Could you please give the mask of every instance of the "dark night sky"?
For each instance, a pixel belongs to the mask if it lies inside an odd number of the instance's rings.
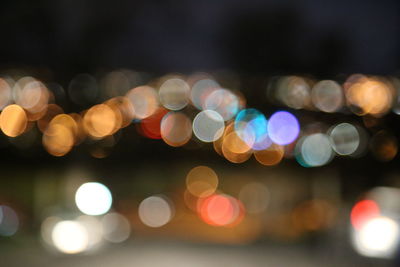
[[[105,1],[83,0],[35,1],[26,0],[4,2],[0,11],[0,24],[2,35],[0,46],[0,66],[4,68],[12,66],[48,67],[60,77],[73,75],[80,72],[92,72],[99,68],[112,69],[121,67],[160,73],[177,71],[185,73],[199,70],[210,71],[221,69],[228,69],[241,72],[270,74],[299,72],[325,76],[358,72],[377,74],[389,74],[399,69],[399,2],[395,0],[371,1],[334,1],[330,0],[286,1],[279,0],[259,1],[255,0],[151,1]]]

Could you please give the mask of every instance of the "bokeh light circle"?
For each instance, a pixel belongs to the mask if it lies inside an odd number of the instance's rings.
[[[225,127],[223,118],[218,112],[211,110],[204,110],[197,114],[193,121],[193,132],[198,139],[204,142],[212,142],[218,139],[222,136]]]
[[[333,152],[331,146],[329,138],[324,134],[320,133],[318,133],[307,136],[301,144],[301,154],[302,158],[307,165],[314,167],[321,166],[327,164],[331,160],[333,156]]]
[[[52,239],[53,243],[58,250],[64,253],[69,254],[73,254],[80,253],[86,250],[88,246],[89,242],[89,238],[88,233],[84,226],[78,222],[74,221],[59,221],[54,227],[52,233]]]
[[[146,225],[153,228],[160,227],[168,223],[172,219],[173,215],[173,210],[171,205],[169,201],[165,197],[161,196],[152,196],[145,199],[140,203],[138,211],[139,217],[142,222]]]
[[[360,144],[360,135],[356,127],[351,124],[347,123],[340,123],[333,128],[329,133],[330,139],[332,143],[332,147],[335,151],[337,153],[341,155],[350,155],[354,153],[358,148]]]
[[[186,182],[187,190],[193,195],[197,197],[204,197],[208,196],[212,194],[216,191],[218,184],[218,177],[214,170],[206,166],[197,166],[189,171],[186,177]]]
[[[278,111],[271,116],[268,122],[268,132],[269,136],[274,143],[281,145],[286,145],[291,143],[296,140],[299,134],[300,130],[299,122],[295,116],[288,112],[284,111]]]
[[[188,104],[189,100],[190,87],[184,80],[177,78],[173,78],[165,81],[160,87],[159,92],[159,96],[161,104],[166,108],[170,110],[179,110],[183,108]]]
[[[80,211],[88,215],[100,215],[105,213],[111,208],[112,202],[112,197],[111,193],[108,188],[104,185],[100,183],[94,182],[90,182],[81,185],[78,189],[75,195],[75,200],[76,204]]]

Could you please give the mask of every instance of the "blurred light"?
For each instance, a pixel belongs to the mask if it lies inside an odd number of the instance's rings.
[[[120,243],[124,241],[129,238],[131,230],[131,228],[128,220],[122,215],[118,213],[108,213],[103,217],[101,221],[103,230],[103,237],[108,241],[114,243]]]
[[[142,119],[146,118],[150,116],[158,109],[159,105],[158,99],[158,95],[155,89],[149,86],[141,86],[130,90],[126,95],[132,104],[135,114],[138,119]]]
[[[268,189],[263,183],[254,182],[245,185],[240,191],[239,195],[239,199],[244,205],[248,213],[257,214],[264,212],[266,210],[269,203],[270,193]]]
[[[305,137],[303,141],[298,143],[301,147],[301,156],[305,164],[311,167],[315,167],[324,165],[328,163],[333,157],[333,153],[330,142],[329,138],[324,134],[320,133],[316,133]]]
[[[57,223],[53,229],[52,234],[52,239],[55,246],[58,250],[64,253],[69,254],[74,254],[82,252],[86,250],[88,246],[89,242],[88,232],[82,224],[78,222],[74,221],[62,221]]]
[[[356,127],[351,124],[347,123],[340,123],[333,128],[329,133],[330,139],[332,143],[332,148],[340,155],[350,155],[354,153],[358,148],[360,144],[360,136],[358,131]]]
[[[382,130],[375,134],[372,138],[370,144],[371,149],[373,154],[378,160],[386,162],[391,160],[397,155],[398,151],[398,143],[396,137],[392,134],[384,130]]]
[[[225,89],[217,89],[208,95],[205,102],[204,109],[213,110],[219,113],[222,117],[224,121],[230,120],[236,115],[239,110],[239,100],[237,96],[229,90]]]
[[[300,130],[299,122],[295,116],[288,112],[284,111],[278,111],[271,116],[268,122],[268,129],[269,135],[272,141],[277,144],[282,145],[286,145],[291,143],[296,140],[299,134]]]
[[[102,225],[99,219],[96,217],[85,215],[83,215],[78,217],[75,221],[79,223],[86,229],[88,240],[86,250],[93,249],[97,247],[101,244],[103,236],[103,230]]]
[[[157,196],[152,196],[145,199],[140,203],[138,211],[139,217],[142,222],[146,225],[150,227],[160,227],[168,223],[172,219],[173,215],[173,209],[169,201],[165,197]]]
[[[233,131],[224,136],[222,144],[222,153],[225,158],[231,162],[236,163],[240,163],[244,162],[250,158],[252,153],[251,147],[247,146],[249,145],[244,141],[237,135],[235,131]]]
[[[233,226],[239,223],[243,219],[244,213],[244,207],[239,201],[234,198],[227,195],[218,194],[207,197],[203,200],[200,200],[199,205],[199,213],[204,222],[211,225],[216,226]]]
[[[324,80],[315,84],[312,90],[312,94],[311,95],[313,104],[320,110],[326,112],[333,112],[337,111],[342,108],[344,101],[344,97],[343,92],[341,86],[337,82],[330,80]]]
[[[50,122],[56,115],[64,113],[63,109],[59,106],[55,104],[49,104],[47,107],[46,113],[37,121],[37,125],[39,129],[42,133],[47,129],[48,125]]]
[[[183,108],[188,104],[190,91],[189,85],[183,80],[178,78],[167,79],[160,87],[159,92],[160,101],[164,107],[170,110],[179,110]]]
[[[265,117],[262,113],[255,109],[245,109],[240,111],[236,117],[234,126],[235,131],[240,138],[247,144],[247,146],[255,150],[262,150],[266,148],[270,145],[267,129],[267,121]]]
[[[350,218],[352,224],[355,229],[360,230],[365,223],[369,220],[380,215],[380,210],[376,202],[372,200],[364,200],[357,202],[354,206],[351,211]]]
[[[206,166],[197,166],[189,171],[186,177],[186,182],[187,190],[193,195],[197,197],[204,197],[208,196],[212,194],[216,191],[218,184],[218,177],[214,170]]]
[[[112,197],[111,193],[107,187],[100,183],[94,182],[90,182],[81,185],[76,192],[75,196],[75,200],[76,204],[80,211],[88,215],[100,215],[106,213],[111,207],[112,201]]]
[[[163,108],[160,108],[150,116],[144,119],[140,122],[140,126],[142,131],[142,134],[147,137],[153,139],[160,139],[162,138],[161,133],[161,122],[163,118],[168,112],[168,110]]]
[[[131,123],[135,116],[135,112],[134,108],[132,104],[127,97],[119,96],[110,99],[104,103],[113,109],[115,114],[119,117],[120,117],[121,121],[118,126],[121,128],[127,127]]]
[[[17,231],[19,227],[19,221],[18,217],[16,213],[11,207],[4,205],[0,205],[0,215],[1,213],[0,220],[0,236],[10,236],[14,235]]]
[[[43,240],[44,241],[45,241],[47,245],[53,245],[52,234],[54,228],[56,224],[60,222],[61,220],[60,218],[53,216],[47,218],[42,222],[41,227],[41,236]]]
[[[85,128],[88,134],[92,136],[97,138],[101,138],[114,133],[118,129],[117,120],[117,116],[112,108],[104,104],[99,104],[90,108],[85,114],[83,120]]]
[[[399,227],[397,222],[387,217],[376,217],[372,218],[362,225],[361,229],[353,233],[353,244],[358,253],[365,256],[371,257],[388,258],[392,257],[396,253],[398,245],[399,239]]]
[[[378,80],[365,78],[351,85],[346,92],[346,96],[347,100],[352,107],[354,113],[358,115],[362,115],[369,114],[376,116],[380,116],[387,112],[391,107],[393,99],[393,93],[389,87],[385,83]]]
[[[277,91],[275,97],[282,103],[292,108],[297,109],[305,108],[309,106],[311,101],[310,98],[310,87],[304,78],[296,76],[287,76],[281,78],[278,83]]]
[[[27,121],[27,116],[24,110],[19,106],[14,104],[8,106],[4,108],[0,115],[0,127],[4,134],[11,137],[15,137],[23,133],[26,129],[28,120]]]
[[[266,149],[257,151],[254,151],[254,155],[257,161],[262,164],[267,166],[271,166],[279,164],[283,158],[284,154],[284,150],[282,146],[274,144],[271,145],[271,146]]]
[[[74,144],[74,134],[71,129],[64,125],[55,123],[50,125],[43,134],[42,139],[43,146],[44,146],[48,153],[54,156],[62,156],[68,153],[72,148]]]
[[[39,81],[34,80],[27,83],[22,89],[19,93],[17,98],[16,103],[26,110],[30,116],[27,117],[31,120],[37,120],[45,114],[47,106],[49,99],[49,92],[47,88]]]
[[[201,110],[205,108],[205,102],[209,95],[214,91],[219,88],[220,88],[219,84],[215,81],[210,79],[201,79],[194,83],[191,90],[191,94],[190,97],[193,104],[197,109]]]
[[[197,114],[193,121],[193,131],[196,137],[200,140],[204,142],[212,142],[218,139],[222,136],[225,127],[223,118],[220,114],[215,111],[211,110],[204,110]]]
[[[10,85],[7,79],[1,78],[0,79],[0,110],[3,110],[7,105],[11,103],[12,99],[12,90]]]
[[[163,118],[161,122],[161,135],[164,142],[171,146],[177,147],[186,144],[190,139],[192,135],[192,123],[190,119],[183,113],[179,112],[168,112]]]

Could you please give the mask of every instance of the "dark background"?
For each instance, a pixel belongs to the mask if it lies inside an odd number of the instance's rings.
[[[80,0],[82,1],[2,1],[0,12],[0,67],[45,67],[51,69],[56,80],[70,79],[72,75],[82,72],[93,72],[100,69],[128,68],[155,73],[205,71],[227,69],[243,73],[277,74],[288,73],[307,73],[322,78],[329,78],[342,73],[392,74],[399,69],[399,1],[393,0],[376,1],[372,0],[327,1],[311,0],[306,1],[262,0],[213,0],[117,1]]]

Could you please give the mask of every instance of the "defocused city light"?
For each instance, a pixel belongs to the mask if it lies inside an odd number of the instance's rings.
[[[88,215],[100,215],[105,213],[111,208],[112,202],[112,197],[111,193],[107,187],[100,183],[94,182],[90,182],[81,185],[76,192],[75,196],[75,200],[76,204],[80,211]]]

